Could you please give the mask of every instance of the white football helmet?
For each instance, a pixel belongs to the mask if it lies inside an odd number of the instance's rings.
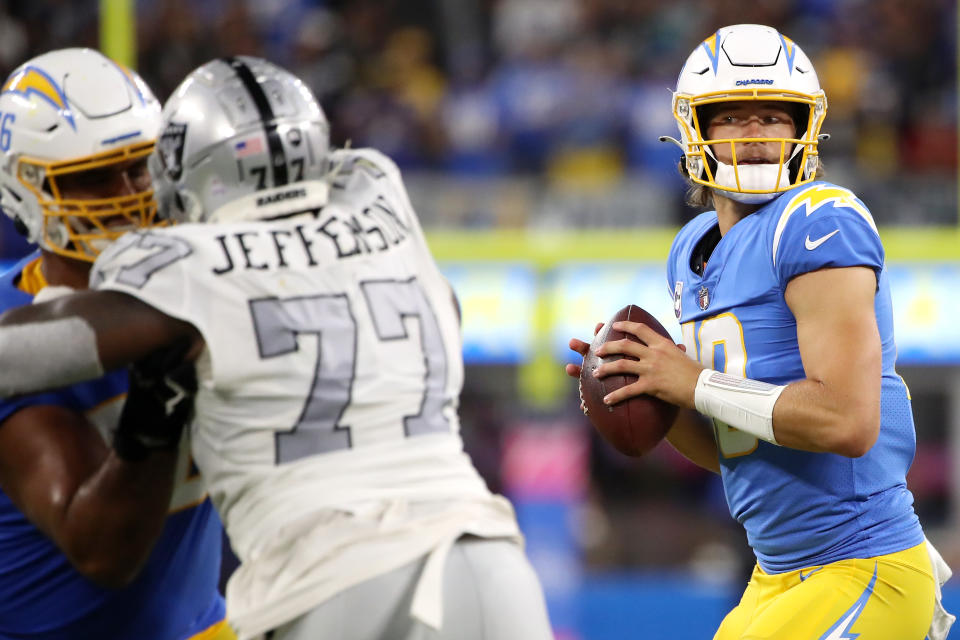
[[[263,59],[245,56],[212,60],[190,73],[164,105],[161,131],[155,153],[150,156],[149,165],[162,217],[185,222],[220,221],[277,216],[293,207],[325,204],[329,187],[323,179],[328,175],[329,127],[325,115],[308,87],[291,73]]]
[[[673,113],[679,128],[686,172],[693,182],[712,188],[723,195],[742,202],[759,203],[769,201],[779,193],[814,180],[819,166],[818,147],[820,131],[827,109],[827,101],[810,60],[796,44],[773,28],[761,25],[741,24],[721,28],[702,43],[691,53],[681,71],[673,97]],[[788,103],[792,111],[799,110],[800,117],[795,119],[797,131],[795,138],[705,139],[707,125],[702,108],[713,103],[746,100]],[[725,164],[718,161],[709,145],[729,144],[736,159],[736,142],[780,142],[780,164]]]
[[[156,207],[152,189],[125,196],[95,199],[66,199],[61,188],[63,178],[83,172],[105,170],[149,155],[160,125],[160,105],[140,76],[94,50],[74,48],[54,51],[35,57],[14,70],[0,90],[0,206],[30,241],[47,250],[76,259],[91,261],[114,239],[130,229],[155,224]]]

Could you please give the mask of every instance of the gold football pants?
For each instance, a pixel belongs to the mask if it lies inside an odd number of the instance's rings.
[[[904,551],[866,559],[851,559],[780,574],[767,574],[757,565],[739,604],[725,618],[713,640],[843,640],[854,638],[861,640],[923,640],[930,627],[935,601],[935,583],[925,542]]]

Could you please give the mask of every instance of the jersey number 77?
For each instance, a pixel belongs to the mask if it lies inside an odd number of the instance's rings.
[[[277,463],[290,462],[306,456],[351,448],[350,428],[338,424],[351,400],[356,370],[357,344],[357,319],[347,294],[340,293],[283,298],[272,297],[256,299],[249,302],[260,355],[264,359],[282,356],[298,349],[298,335],[317,334],[318,352],[312,385],[299,418],[290,431],[277,434]],[[411,340],[404,322],[409,317],[416,318],[420,326],[419,350],[425,364],[424,390],[418,414],[404,416],[404,432],[406,437],[450,431],[450,424],[442,412],[446,402],[444,391],[447,375],[447,359],[437,319],[422,288],[414,277],[407,280],[379,280],[362,282],[360,286],[365,302],[357,312],[369,314],[379,341]]]

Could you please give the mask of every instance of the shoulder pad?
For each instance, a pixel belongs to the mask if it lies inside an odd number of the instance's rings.
[[[784,231],[789,221],[796,213],[801,212],[807,217],[819,212],[823,213],[840,209],[846,209],[862,217],[873,230],[877,233],[877,228],[871,214],[862,201],[861,202],[851,190],[829,183],[819,182],[799,190],[795,193],[786,194],[786,202],[778,220],[774,234],[772,246],[773,259],[776,264],[779,245]]]

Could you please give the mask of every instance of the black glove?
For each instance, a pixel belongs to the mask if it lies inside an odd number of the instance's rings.
[[[193,339],[185,338],[170,346],[159,349],[129,367],[129,390],[114,438],[113,448],[123,460],[138,461],[145,459],[153,450],[173,450],[177,448],[184,427],[192,418],[197,385],[194,362],[185,360]]]

